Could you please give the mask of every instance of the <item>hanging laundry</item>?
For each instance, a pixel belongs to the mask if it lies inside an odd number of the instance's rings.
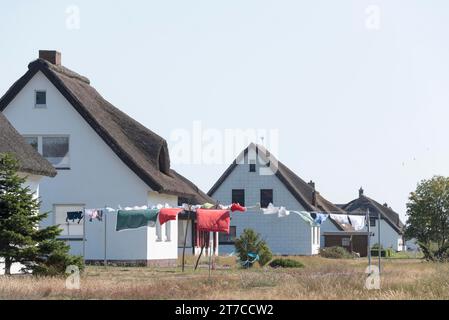
[[[309,213],[305,211],[297,212],[299,211],[291,211],[291,213],[293,213],[297,214],[297,215],[311,226],[316,226],[316,224],[312,218],[311,217]]]
[[[127,229],[133,229],[145,226],[155,226],[157,218],[159,211],[158,209],[149,209],[145,210],[119,210],[117,214],[117,218],[116,231]]]
[[[197,221],[197,227],[199,231],[219,232],[223,232],[229,234],[230,224],[230,214],[228,210],[216,210],[198,209],[196,213]]]
[[[98,221],[102,221],[103,214],[103,210],[95,209],[85,209],[85,216],[87,216],[88,217],[90,222],[94,221],[93,220],[93,219],[97,219]]]
[[[319,226],[320,225],[327,219],[329,215],[328,214],[318,213],[317,212],[315,219],[314,218],[315,224],[316,222]]]
[[[351,222],[351,225],[354,227],[355,231],[358,231],[363,230],[366,224],[366,217],[362,215],[348,215],[349,218]]]
[[[181,208],[161,208],[159,212],[159,219],[160,225],[162,225],[166,222],[172,220],[176,220],[178,214],[184,210]]]
[[[246,208],[242,206],[238,203],[233,203],[231,206],[230,210],[233,212],[237,211],[244,212],[246,211]]]
[[[278,213],[278,217],[286,217],[286,216],[290,215],[290,211],[286,210],[286,208],[284,207],[280,207]]]
[[[266,214],[278,214],[280,208],[278,207],[274,207],[272,203],[268,203],[270,204],[266,207],[268,208],[262,208],[263,213]]]
[[[205,203],[200,207],[203,209],[210,209],[215,208],[215,205],[210,203]]]
[[[149,208],[146,206],[136,206],[132,207],[126,207],[122,210],[130,211],[131,210],[146,210]]]
[[[330,214],[331,219],[332,219],[337,222],[341,224],[350,224],[349,220],[347,215],[343,214]]]
[[[67,212],[66,222],[69,222],[70,219],[73,222],[75,222],[75,220],[79,220],[78,221],[77,223],[79,224],[83,217],[83,212],[81,211],[78,211],[74,212]]]

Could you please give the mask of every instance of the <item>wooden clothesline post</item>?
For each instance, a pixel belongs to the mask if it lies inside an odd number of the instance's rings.
[[[188,213],[188,217],[186,225],[185,233],[184,238],[184,243],[182,257],[182,272],[184,272],[185,266],[185,254],[186,244],[188,229],[191,214],[190,210]]]
[[[104,266],[106,269],[107,265],[107,215],[108,209],[107,211],[107,206],[105,206],[104,217],[105,222],[104,237]]]

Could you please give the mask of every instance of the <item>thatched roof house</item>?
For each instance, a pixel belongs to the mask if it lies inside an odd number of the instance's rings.
[[[89,79],[70,70],[60,64],[60,53],[53,51],[40,51],[40,58],[28,64],[28,71],[17,81],[13,85],[0,100],[0,113],[4,110],[25,86],[39,71],[43,73],[92,128],[129,168],[153,190],[161,193],[172,194],[193,203],[213,202],[213,200],[195,185],[175,171],[170,168],[170,158],[166,140],[133,119],[104,99],[90,84]]]

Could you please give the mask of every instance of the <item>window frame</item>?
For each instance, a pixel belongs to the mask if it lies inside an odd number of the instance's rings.
[[[85,205],[86,204],[74,203],[56,203],[52,205],[52,211],[53,215],[52,219],[53,225],[59,225],[64,230],[57,236],[59,237],[56,238],[65,240],[66,239],[83,239],[84,235],[84,230],[85,232],[83,225],[85,217],[84,215]],[[77,207],[82,208],[78,211],[83,211],[83,217],[80,223],[80,224],[74,222],[62,223],[63,224],[57,223],[57,215],[56,208],[58,207]],[[81,226],[82,230],[81,234],[70,234],[70,225],[77,226]],[[67,235],[66,233],[65,226],[69,225],[68,226]],[[66,213],[68,212],[70,211],[66,211]]]
[[[34,92],[35,92],[34,97],[34,108],[37,109],[46,109],[47,107],[47,90],[40,89],[36,89]],[[37,101],[37,97],[38,93],[44,93],[45,95],[45,104],[38,104]]]
[[[234,203],[238,203],[243,206],[245,206],[245,189],[232,189],[231,192],[231,202]],[[238,192],[236,191],[243,191],[243,202],[237,201],[235,201],[234,196],[234,192]],[[236,196],[237,198],[237,195]]]
[[[43,144],[44,138],[67,138],[67,150],[68,148],[67,155],[68,161],[67,165],[62,166],[58,167],[58,166],[52,164],[55,169],[58,170],[70,170],[71,166],[70,155],[70,140],[71,140],[69,135],[42,135],[41,137],[40,135],[41,141],[41,145],[42,151],[41,155],[46,159],[47,159],[43,154],[44,142]],[[49,160],[48,161],[51,163]]]
[[[272,189],[260,189],[260,204],[262,208],[264,208],[268,207],[269,203],[275,204],[274,203],[274,190]],[[265,192],[270,191],[271,193],[271,201],[268,201],[268,203],[266,203],[266,206],[263,200],[263,196]]]
[[[249,163],[249,172],[256,172],[256,161],[254,160],[250,160]]]
[[[43,155],[43,142],[44,138],[67,138],[68,140],[68,150],[67,154],[68,160],[68,165],[59,167],[52,164],[52,165],[55,169],[56,170],[71,170],[71,158],[70,154],[71,146],[71,136],[67,134],[50,135],[32,134],[24,134],[26,135],[21,135],[25,138],[37,138],[37,151],[41,156],[45,158]]]
[[[219,245],[234,245],[237,237],[237,226],[230,226],[230,230],[229,234],[221,233],[219,233],[218,242]],[[226,240],[222,240],[221,236],[222,237],[227,237],[227,239]],[[231,231],[231,230],[234,230],[233,235]],[[233,239],[230,238],[233,237]]]
[[[370,217],[369,219],[370,227],[376,227],[376,218],[374,217]]]

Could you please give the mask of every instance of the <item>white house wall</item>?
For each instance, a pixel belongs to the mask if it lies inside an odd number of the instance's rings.
[[[26,173],[22,173],[20,172],[19,171],[18,176],[22,178],[26,178],[26,180],[24,184],[24,186],[29,188],[31,193],[33,194],[35,199],[39,198],[39,185],[43,177],[38,175],[34,175]]]
[[[385,220],[381,220],[380,228],[381,238],[381,245],[385,248],[392,248],[397,251],[402,251],[402,236],[395,231]],[[374,235],[370,238],[371,245],[378,243],[378,220],[376,220],[376,226],[369,229]]]
[[[62,204],[79,205],[91,208],[138,206],[146,205],[150,202],[155,203],[163,203],[167,200],[165,196],[157,195],[149,196],[150,188],[133,172],[128,168],[81,116],[75,109],[42,73],[38,72],[18,94],[4,111],[3,113],[21,135],[64,135],[69,136],[69,146],[70,170],[59,170],[55,178],[42,180],[39,189],[42,202],[41,211],[53,211],[54,204]],[[43,109],[34,107],[35,90],[47,90],[47,108]],[[82,254],[82,243],[79,238],[75,243],[71,242],[73,254]],[[53,225],[55,221],[55,215],[51,214],[42,224],[44,226]],[[139,256],[131,251],[129,257]],[[143,250],[147,251],[145,238]],[[121,248],[121,244],[117,242],[115,245]],[[135,236],[140,239],[138,232]],[[171,202],[174,197],[170,197]],[[122,249],[126,249],[125,244]]]
[[[269,215],[265,216],[260,211],[254,212],[249,211],[245,213],[236,212],[232,215],[231,226],[237,226],[237,237],[241,234],[244,228],[251,228],[260,234],[265,239],[272,250],[278,254],[286,254],[309,255],[318,250],[312,249],[311,234],[312,228],[298,216],[294,215],[284,218]],[[245,206],[251,206],[260,202],[260,189],[273,189],[273,201],[275,206],[285,206],[287,209],[299,211],[304,210],[303,206],[298,202],[279,179],[274,175],[259,175],[260,164],[256,163],[256,172],[249,172],[249,164],[238,164],[212,196],[215,199],[221,203],[228,204],[232,202],[232,189],[245,189]],[[234,249],[234,245],[220,245],[220,254],[231,253]]]
[[[236,233],[239,237],[246,228],[251,228],[261,235],[261,238],[266,241],[272,252],[277,255],[311,255],[317,253],[317,246],[312,246],[312,229],[302,218],[295,214],[290,214],[289,216],[280,218],[276,215],[265,215],[260,212],[249,211],[244,213],[237,212],[232,214],[231,226],[236,226]],[[220,254],[229,254],[235,250],[234,245],[220,245]]]

